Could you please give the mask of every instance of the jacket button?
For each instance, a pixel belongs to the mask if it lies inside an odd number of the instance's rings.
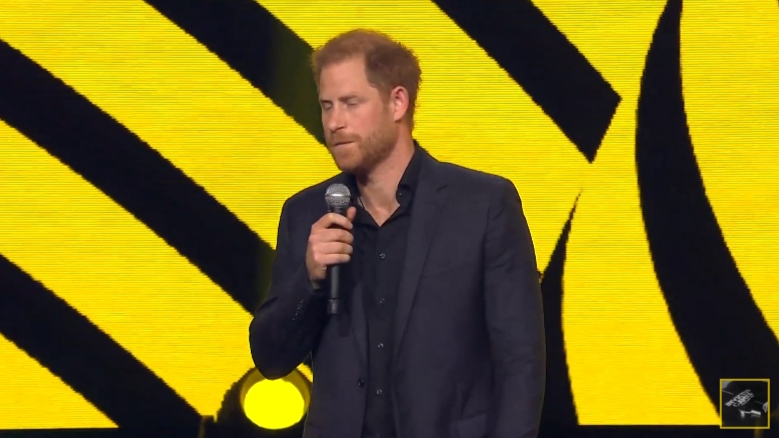
[[[361,387],[365,385],[365,383],[364,379],[360,378],[357,380],[358,386],[360,386]]]

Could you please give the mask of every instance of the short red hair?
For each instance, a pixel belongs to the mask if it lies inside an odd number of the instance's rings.
[[[383,33],[378,31],[363,29],[355,29],[338,35],[328,41],[314,52],[312,56],[312,67],[316,83],[318,88],[322,69],[329,65],[338,63],[352,58],[359,57],[363,59],[365,63],[366,75],[369,83],[385,95],[398,86],[402,86],[407,90],[409,98],[409,105],[406,115],[409,125],[413,128],[413,121],[421,79],[421,70],[418,59],[412,50]]]

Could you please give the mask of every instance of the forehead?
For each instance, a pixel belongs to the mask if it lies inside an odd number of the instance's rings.
[[[351,58],[346,60],[328,65],[321,70],[319,81],[319,89],[320,95],[337,94],[359,92],[364,92],[368,89],[373,88],[368,81],[366,75],[364,62],[362,58]]]

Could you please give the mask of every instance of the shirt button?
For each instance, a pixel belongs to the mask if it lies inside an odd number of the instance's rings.
[[[379,388],[376,392],[376,395],[381,396],[383,393],[384,392],[380,389]]]
[[[380,253],[379,256],[380,259],[384,259],[385,258],[385,254],[384,253]]]
[[[380,343],[376,346],[380,349],[383,349],[385,345],[383,344],[385,343]]]
[[[379,300],[379,304],[384,304],[386,300],[387,299],[382,298]]]
[[[359,378],[357,382],[360,387],[364,386],[365,382],[362,378]]]

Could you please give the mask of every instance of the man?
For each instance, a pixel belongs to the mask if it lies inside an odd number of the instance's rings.
[[[517,191],[507,179],[436,161],[412,139],[414,111],[421,77],[419,62],[410,50],[377,31],[355,30],[335,37],[312,55],[328,149],[342,174],[290,197],[283,206],[269,295],[256,314],[249,331],[253,359],[260,372],[269,379],[283,378],[311,354],[315,378],[304,436],[330,438],[400,437],[407,438],[536,437],[545,384],[545,345],[542,304],[533,244]],[[344,311],[336,316],[327,316],[326,268],[344,263]],[[333,182],[348,185],[354,202],[345,216],[327,213],[325,191]]]

